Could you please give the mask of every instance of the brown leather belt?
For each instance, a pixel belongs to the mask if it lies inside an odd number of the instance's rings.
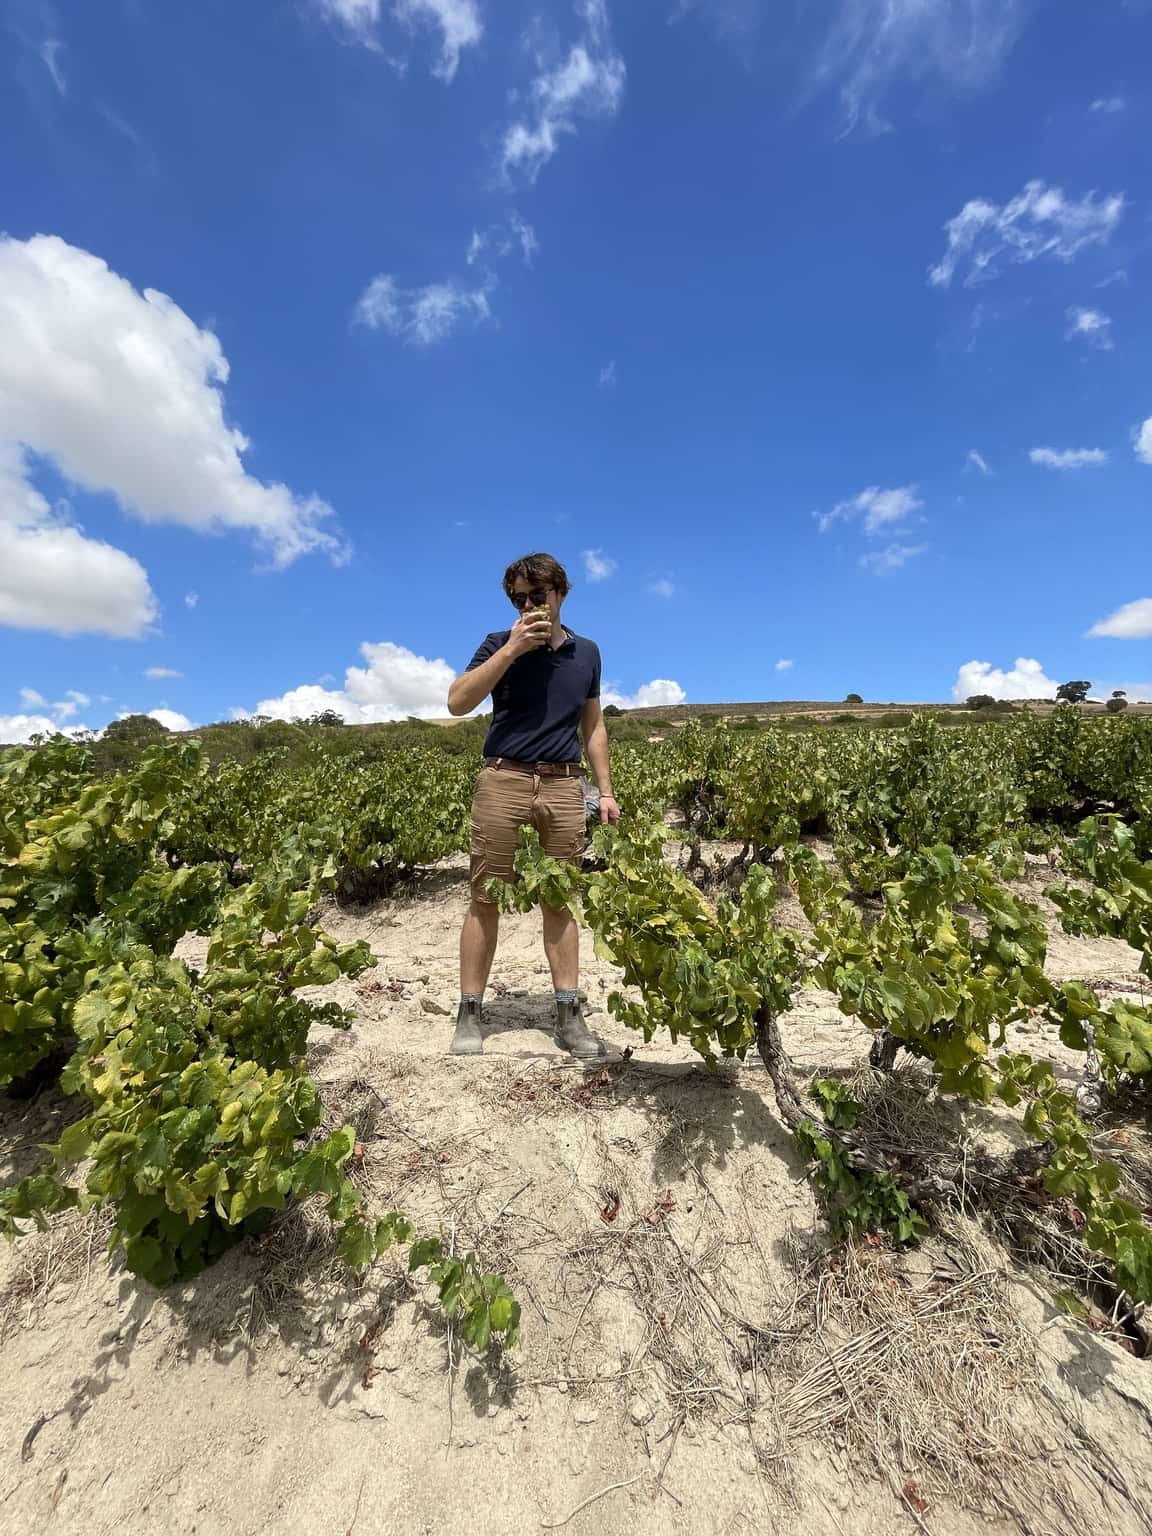
[[[486,766],[500,770],[508,770],[545,777],[579,777],[581,770],[580,765],[571,763],[524,762],[500,757],[484,759]]]

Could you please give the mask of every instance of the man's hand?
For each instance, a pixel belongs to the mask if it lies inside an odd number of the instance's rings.
[[[551,619],[533,610],[519,618],[511,629],[506,646],[515,658],[548,644],[551,634]]]
[[[600,817],[601,823],[615,826],[619,825],[621,817],[620,808],[614,796],[610,794],[600,794]]]

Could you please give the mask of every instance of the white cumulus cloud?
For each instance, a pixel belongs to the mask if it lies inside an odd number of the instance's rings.
[[[456,675],[451,666],[442,659],[430,660],[392,642],[364,642],[359,649],[366,665],[347,668],[342,688],[328,688],[314,684],[303,684],[278,697],[261,700],[252,713],[282,720],[306,718],[331,708],[348,723],[368,723],[415,717],[422,718],[447,717],[447,692]]]
[[[1065,335],[1068,340],[1080,339],[1101,350],[1110,350],[1114,345],[1111,333],[1112,322],[1110,318],[1098,310],[1074,306],[1067,311],[1068,326]]]
[[[100,633],[119,638],[141,635],[157,615],[158,605],[143,566],[126,552],[86,535],[68,521],[66,509],[53,509],[30,482],[27,457],[17,445],[0,440],[0,542],[4,552],[0,564],[0,625],[49,631],[61,634]],[[0,433],[5,424],[0,414]]]
[[[161,666],[152,666],[145,669],[143,674],[146,678],[158,680],[163,679],[179,679],[184,675],[181,671]]]
[[[686,702],[687,695],[679,683],[671,679],[655,679],[642,685],[632,695],[627,695],[612,686],[607,686],[602,690],[601,701],[604,706],[611,705],[624,709],[674,706]]]
[[[577,0],[576,11],[582,25],[582,35],[563,58],[551,63],[537,54],[537,70],[518,118],[506,129],[501,148],[501,165],[506,177],[518,172],[533,182],[559,147],[562,136],[575,132],[578,118],[613,117],[622,103],[626,72],[624,62],[613,45],[605,0]]]
[[[1126,207],[1123,193],[1099,197],[1092,190],[1079,200],[1066,197],[1062,189],[1036,180],[1028,182],[1020,194],[1002,205],[983,199],[970,200],[946,226],[947,248],[941,261],[929,269],[929,280],[934,286],[947,287],[961,268],[967,266],[966,286],[994,277],[1002,263],[1029,263],[1048,256],[1069,263],[1087,246],[1108,243]]]
[[[793,659],[787,658],[781,658],[776,661],[774,669],[778,672],[784,672],[792,669],[794,665]]]
[[[1123,638],[1152,638],[1152,597],[1135,600],[1123,605],[1110,615],[1093,625],[1088,632],[1088,636]]]
[[[616,561],[607,556],[600,549],[590,549],[582,552],[582,557],[587,578],[593,582],[600,582],[609,578],[614,574],[617,568]]]
[[[1107,463],[1109,455],[1106,450],[1096,448],[1055,450],[1049,447],[1039,447],[1030,451],[1029,458],[1033,464],[1055,470],[1075,470],[1086,467],[1099,467]]]
[[[250,443],[226,418],[222,390],[230,370],[215,334],[197,327],[169,296],[149,288],[140,292],[95,256],[54,236],[37,235],[27,240],[0,239],[0,437],[50,459],[67,479],[85,490],[110,492],[125,510],[147,522],[176,524],[204,533],[240,529],[255,535],[277,567],[315,549],[343,559],[345,548],[328,528],[332,509],[315,495],[299,497],[282,484],[265,484],[247,473],[242,459]],[[125,556],[102,545],[99,557],[80,549],[81,534],[53,531],[45,536],[65,560],[95,559],[106,581],[113,563],[126,580]],[[33,539],[29,556],[44,561]]]
[[[182,713],[164,708],[159,708],[147,712],[149,717],[165,726],[168,730],[178,732],[189,731],[196,728],[192,721]]]
[[[847,131],[857,126],[873,132],[885,130],[884,101],[893,88],[910,82],[934,86],[953,93],[970,93],[991,83],[1025,23],[1028,7],[1024,0],[836,0],[832,24],[818,54],[808,89],[838,88]]]
[[[71,736],[79,735],[87,731],[87,727],[79,724],[64,725],[54,718],[46,715],[21,713],[12,715],[0,715],[0,744],[13,745],[26,745],[36,736],[49,736],[59,733]]]
[[[1146,464],[1152,465],[1152,417],[1148,417],[1136,431],[1134,435],[1134,444],[1137,457]]]
[[[1059,684],[1045,675],[1042,664],[1038,660],[1020,657],[1016,659],[1014,667],[1010,670],[999,669],[987,662],[976,660],[963,664],[959,669],[952,692],[954,701],[963,702],[974,695],[985,694],[999,700],[1054,699]]]
[[[354,313],[354,321],[372,330],[383,330],[412,346],[429,347],[444,341],[457,329],[487,320],[491,313],[488,296],[492,284],[469,289],[452,280],[405,290],[389,274],[378,274],[369,284],[358,301]]]
[[[73,689],[66,690],[64,699],[50,702],[36,689],[24,687],[19,690],[21,712],[13,715],[0,715],[0,744],[28,744],[34,736],[48,736],[58,733],[74,736],[86,733],[90,728],[74,719],[79,710],[90,705],[92,700],[86,693]]]

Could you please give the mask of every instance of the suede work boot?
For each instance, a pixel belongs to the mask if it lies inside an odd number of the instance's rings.
[[[581,1002],[577,1000],[571,1002],[557,1001],[557,1017],[553,1035],[554,1042],[578,1060],[598,1059],[606,1054],[606,1047],[588,1028],[583,1015]]]
[[[456,1027],[449,1049],[450,1054],[465,1055],[481,1054],[483,1050],[483,1038],[481,1026],[481,1005],[473,999],[462,999],[459,1006]]]

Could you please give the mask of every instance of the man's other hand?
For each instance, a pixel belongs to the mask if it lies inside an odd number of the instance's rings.
[[[615,826],[619,825],[621,817],[620,808],[614,796],[610,794],[602,794],[600,798],[600,819],[601,823]]]

